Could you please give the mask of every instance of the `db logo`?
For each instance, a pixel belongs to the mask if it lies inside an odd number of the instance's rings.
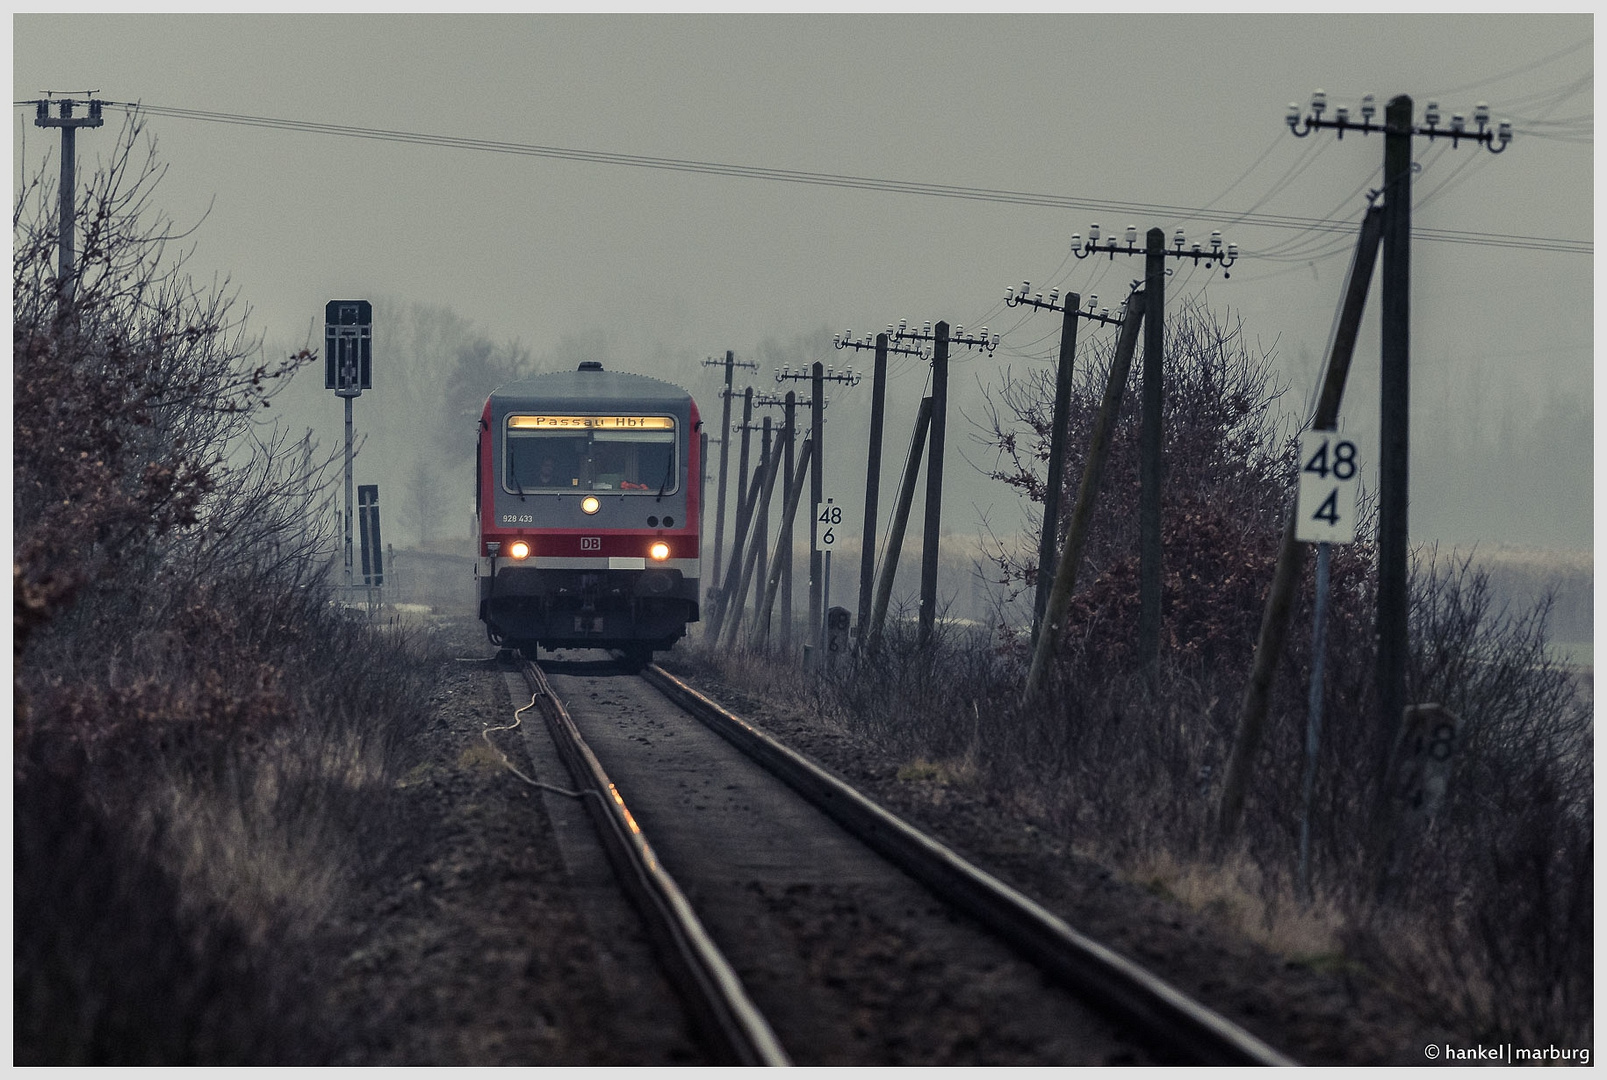
[[[580,537],[580,549],[583,551],[600,551],[601,541],[601,537]]]

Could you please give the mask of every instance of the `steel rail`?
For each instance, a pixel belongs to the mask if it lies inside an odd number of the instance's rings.
[[[752,1002],[733,969],[708,934],[677,884],[662,866],[618,792],[537,665],[526,660],[519,667],[538,703],[557,748],[577,787],[600,796],[584,800],[618,879],[629,893],[658,945],[669,976],[692,1008],[695,1021],[712,1050],[736,1064],[751,1066],[786,1066],[792,1064],[767,1021]]]
[[[656,665],[641,673],[648,682],[936,894],[971,915],[1014,947],[1019,954],[1090,1004],[1164,1044],[1184,1058],[1198,1064],[1292,1066],[1298,1064],[1231,1021],[1189,997],[1150,972],[1080,932],[1036,902],[976,866]]]

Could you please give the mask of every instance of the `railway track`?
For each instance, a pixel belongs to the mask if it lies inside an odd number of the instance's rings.
[[[568,659],[581,653],[519,668],[574,784],[593,794],[584,800],[616,875],[646,923],[665,970],[713,1060],[750,1065],[947,1063],[1088,1064],[1115,1062],[1290,1065],[1295,1063],[1239,1027],[1074,928],[655,665],[634,676],[612,662]]]

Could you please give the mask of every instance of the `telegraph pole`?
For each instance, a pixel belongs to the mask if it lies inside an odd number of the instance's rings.
[[[804,475],[813,457],[806,440],[804,457],[798,464],[797,471],[784,478],[786,488],[783,499],[782,526],[778,538],[776,556],[771,564],[769,576],[762,591],[762,597],[751,640],[751,648],[763,651],[767,642],[771,616],[784,568],[790,568],[791,523],[801,498]],[[788,548],[789,556],[785,562],[781,556],[782,547]],[[788,638],[783,637],[783,652],[786,652]],[[795,395],[788,393],[789,404]]]
[[[1162,415],[1163,405],[1162,365],[1164,342],[1165,279],[1164,232],[1157,226],[1146,233],[1145,289],[1147,308],[1155,315],[1144,322],[1145,344],[1141,389],[1140,474],[1140,607],[1138,637],[1138,656],[1141,667],[1152,668],[1158,656],[1161,626],[1162,575],[1161,490],[1164,475]]]
[[[1045,683],[1050,662],[1057,647],[1061,622],[1075,585],[1083,548],[1097,500],[1105,464],[1143,320],[1148,316],[1144,293],[1133,293],[1121,308],[1121,327],[1101,406],[1091,437],[1078,493],[1043,620],[1043,628],[1036,641],[1022,700],[1023,707],[1031,705]]]
[[[757,370],[757,363],[735,361],[733,350],[727,350],[724,362],[724,386],[721,393],[722,411],[716,523],[712,580],[720,582],[720,576],[724,531],[728,469],[727,445],[729,441],[732,387],[734,367],[741,367]],[[716,366],[722,363],[709,358],[704,361],[704,366]]]
[[[781,572],[779,582],[781,601],[781,625],[780,644],[784,654],[790,649],[792,625],[793,575],[793,524],[797,503],[794,498],[783,507],[783,518],[778,531],[777,556],[781,563]],[[796,448],[796,393],[788,390],[784,405],[784,426],[783,465],[789,478],[794,475]]]
[[[783,489],[777,504],[784,510],[787,501],[785,486],[791,474],[792,455],[791,422],[795,419],[794,396],[789,393],[785,397],[763,392],[754,394],[753,403],[756,408],[771,408],[784,410],[782,424],[767,435],[766,454],[773,452],[784,457],[780,479]],[[761,528],[760,543],[764,545],[759,555],[757,585],[755,591],[756,604],[761,600],[765,584],[769,579],[769,563],[770,553],[768,527],[769,523],[767,514]],[[774,554],[777,559],[783,558],[783,542],[790,542],[790,534],[784,522],[779,530]],[[790,550],[785,555],[786,584],[790,589]],[[785,603],[782,618],[790,620],[790,603]],[[764,422],[768,426],[772,421],[767,417]],[[783,635],[783,648],[787,641]]]
[[[751,552],[758,544],[760,581],[764,581],[764,546],[767,542],[768,501],[764,514],[755,513],[756,507],[750,503],[751,494],[744,494],[747,489],[739,485],[738,521],[746,523],[737,535],[747,537],[742,546],[744,552]],[[754,470],[756,476],[763,473],[770,454],[771,440],[771,419],[767,414],[761,425],[745,422],[736,429],[742,432],[741,475],[745,476],[749,458],[747,445],[751,431],[762,431],[760,458]],[[780,399],[757,393],[750,387],[745,394],[744,415],[750,415],[752,407],[771,403],[780,404]],[[728,601],[722,599],[722,620],[730,613]],[[734,574],[740,573],[735,565],[728,569]],[[744,557],[733,551],[733,559]],[[747,589],[743,586],[743,596]]]
[[[102,100],[92,98],[87,101],[87,115],[81,117],[73,115],[78,102],[70,98],[63,98],[56,102],[58,109],[56,116],[49,115],[50,99],[36,100],[35,126],[45,128],[59,128],[61,132],[58,244],[58,307],[62,315],[70,305],[76,288],[75,234],[76,226],[76,130],[81,127],[103,127]]]
[[[1051,442],[1046,483],[1031,640],[1035,645],[1049,593],[1049,568],[1053,563],[1059,543],[1059,507],[1062,485],[1067,421],[1076,342],[1080,294],[1069,293],[1065,304],[1061,340],[1057,365],[1054,403],[1052,413]]]
[[[951,344],[981,349],[991,354],[1000,342],[999,334],[990,336],[985,325],[979,335],[965,336],[963,325],[957,326],[951,337],[948,322],[927,323],[921,331],[906,330],[907,322],[901,322],[892,339],[899,344],[906,340],[932,342],[932,398],[927,469],[927,496],[924,525],[918,646],[924,648],[930,641],[934,630],[937,601],[937,581],[945,432],[949,348]]]
[[[816,361],[808,371],[793,372],[789,366],[776,371],[776,382],[807,379],[811,382],[811,425],[809,438],[811,489],[809,629],[805,641],[819,650],[823,649],[825,632],[823,595],[825,586],[821,551],[819,547],[818,519],[824,498],[823,465],[823,411],[828,402],[824,395],[824,383],[830,381],[856,385],[862,377],[849,368],[839,373]]]
[[[1217,810],[1217,831],[1219,846],[1229,843],[1236,835],[1251,771],[1260,749],[1268,711],[1270,687],[1283,652],[1297,584],[1304,560],[1304,548],[1296,535],[1295,506],[1291,508],[1280,543],[1274,574],[1265,604],[1250,676],[1242,700],[1235,738],[1230,751]],[[1378,253],[1382,222],[1381,210],[1373,205],[1364,219],[1340,308],[1336,331],[1311,425],[1314,430],[1333,430],[1336,425],[1359,328]]]
[[[1164,479],[1163,378],[1165,258],[1192,259],[1196,266],[1203,259],[1208,268],[1219,263],[1225,270],[1237,260],[1237,244],[1223,245],[1221,231],[1212,231],[1209,251],[1196,241],[1187,249],[1184,229],[1176,229],[1174,250],[1164,248],[1164,231],[1156,227],[1147,231],[1145,248],[1136,249],[1137,229],[1130,224],[1125,231],[1126,248],[1118,247],[1113,236],[1103,248],[1098,245],[1099,225],[1093,223],[1085,246],[1079,233],[1072,237],[1073,252],[1080,260],[1095,253],[1145,255],[1145,353],[1142,371],[1140,453],[1140,610],[1138,630],[1138,656],[1142,667],[1149,669],[1158,657],[1161,632],[1162,582],[1162,544],[1161,491]]]
[[[765,451],[755,471],[755,484],[748,498],[751,513],[744,515],[743,524],[750,536],[742,555],[733,554],[730,576],[737,580],[725,624],[726,650],[735,647],[746,603],[747,592],[757,566],[762,563],[763,545],[762,536],[763,524],[768,515],[774,484],[779,471],[780,455],[771,453],[769,443],[769,417],[765,417]],[[756,606],[759,617],[763,617],[762,596]],[[760,581],[768,580],[761,576]]]
[[[753,389],[750,385],[745,391],[743,398],[742,422],[739,429],[741,433],[738,476],[743,478],[737,489],[737,515],[739,519],[745,519],[747,510],[744,485],[748,476],[752,410]]]
[[[1030,282],[1024,281],[1019,290],[1007,288],[1005,302],[1008,307],[1028,306],[1037,309],[1064,313],[1051,426],[1051,446],[1046,480],[1031,641],[1034,648],[1040,634],[1051,586],[1059,541],[1059,507],[1063,484],[1065,444],[1078,319],[1120,325],[1123,315],[1111,317],[1107,310],[1096,313],[1097,296],[1090,296],[1088,311],[1082,311],[1080,294],[1068,293],[1063,306],[1059,302],[1059,289],[1052,289],[1046,301],[1042,292],[1029,297]]]
[[[891,353],[901,353],[926,357],[922,349],[911,347],[899,347],[889,344],[895,328],[889,324],[886,333],[877,334],[873,343],[867,333],[865,341],[853,341],[851,329],[833,338],[837,349],[874,349],[872,409],[868,454],[859,598],[856,632],[861,646],[865,642],[875,580],[876,538],[884,413],[885,409],[887,356]]]
[[[1376,680],[1386,748],[1392,747],[1406,701],[1406,660],[1409,647],[1408,622],[1408,512],[1410,268],[1412,99],[1402,94],[1390,101],[1386,111],[1382,253],[1380,427],[1379,464],[1377,636],[1379,644]]]
[[[1449,138],[1455,148],[1463,140],[1500,154],[1512,139],[1511,122],[1503,119],[1492,130],[1489,106],[1481,101],[1475,106],[1472,130],[1464,114],[1453,113],[1448,127],[1442,127],[1438,101],[1427,102],[1423,127],[1415,124],[1412,97],[1403,94],[1389,101],[1382,127],[1375,125],[1376,103],[1373,94],[1362,97],[1360,124],[1352,120],[1348,107],[1336,107],[1333,119],[1325,119],[1326,93],[1316,90],[1302,127],[1299,105],[1291,102],[1285,120],[1293,135],[1303,138],[1315,130],[1330,129],[1342,140],[1346,131],[1381,132],[1384,138],[1384,202],[1382,226],[1381,339],[1377,632],[1378,649],[1376,679],[1381,725],[1379,775],[1385,778],[1405,707],[1409,628],[1408,554],[1410,258],[1412,137]]]
[[[767,556],[769,540],[769,489],[767,488],[764,497],[763,507],[757,522],[756,544],[758,553],[757,570],[757,580],[762,583],[768,580]],[[761,460],[768,463],[780,445],[772,446],[772,418],[767,414],[762,420],[761,453]]]
[[[817,645],[821,630],[814,625],[820,619],[820,573],[814,505],[821,500],[822,433],[824,401],[822,394],[824,372],[821,364],[817,361],[810,370],[793,371],[788,365],[775,371],[776,382],[810,380],[811,397],[807,404],[811,411],[811,420],[805,446],[810,456],[806,470],[811,474],[811,505],[809,583],[809,629],[805,636],[805,645]],[[790,648],[791,631],[792,539],[794,505],[781,526],[786,542],[785,562],[781,579],[782,601],[782,648]],[[788,430],[784,466],[790,475],[794,466],[792,434],[797,400],[794,392],[789,391],[786,397],[785,417]]]
[[[899,560],[908,517],[921,464],[921,455],[926,444],[932,399],[925,396],[919,406],[906,465],[889,530],[888,551],[877,586],[868,632],[865,637],[864,649],[873,657],[877,652]]]
[[[812,403],[811,432],[811,489],[809,586],[809,628],[807,640],[819,651],[823,645],[822,558],[818,543],[818,520],[819,506],[823,500],[823,446],[824,366],[818,361],[813,364],[811,382]]]
[[[932,370],[932,409],[929,430],[926,507],[924,522],[918,637],[918,647],[926,647],[933,635],[935,624],[942,486],[946,427],[946,409],[949,348],[949,325],[945,320],[936,324]]]

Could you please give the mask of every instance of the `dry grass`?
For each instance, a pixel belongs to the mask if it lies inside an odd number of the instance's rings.
[[[1298,900],[1288,881],[1271,880],[1257,863],[1241,854],[1221,862],[1183,859],[1171,851],[1161,850],[1136,858],[1117,868],[1122,877],[1198,912],[1208,914],[1216,922],[1290,960],[1311,966],[1329,966],[1344,957],[1343,936],[1347,918],[1343,905],[1320,895],[1308,903]]]
[[[1312,904],[1297,902],[1292,885],[1300,840],[1311,626],[1309,560],[1284,657],[1271,687],[1269,722],[1238,842],[1230,857],[1215,855],[1217,793],[1231,745],[1294,472],[1292,446],[1272,422],[1270,365],[1247,349],[1243,332],[1192,308],[1168,325],[1162,656],[1151,669],[1137,662],[1138,412],[1131,391],[1121,413],[1080,578],[1045,692],[1027,709],[1019,703],[1027,652],[1019,634],[945,633],[921,649],[908,622],[892,620],[882,655],[807,676],[765,657],[708,657],[731,683],[823,716],[905,766],[901,775],[939,791],[960,783],[1045,824],[1060,841],[1198,908],[1288,956],[1320,964],[1365,964],[1375,977],[1414,989],[1433,1019],[1468,1033],[1557,1040],[1588,1038],[1592,1021],[1593,849],[1591,714],[1587,686],[1548,657],[1548,592],[1589,593],[1586,563],[1491,551],[1483,565],[1430,549],[1416,552],[1412,569],[1408,701],[1441,703],[1463,720],[1446,799],[1429,826],[1392,836],[1394,723],[1384,723],[1376,700],[1376,552],[1364,541],[1335,552],[1329,598],[1323,730],[1311,813]],[[1042,380],[1006,386],[989,418],[1000,453],[996,479],[1040,499],[1050,386]],[[995,546],[993,566],[1023,596],[1035,582],[1037,545],[1025,538]],[[1073,390],[1072,431],[1085,433],[1104,390],[1098,357]],[[1070,475],[1079,473],[1074,439]]]
[[[899,768],[896,773],[896,779],[905,782],[929,783],[942,787],[973,788],[981,778],[973,757],[969,756],[958,760],[929,761],[923,757],[917,757],[914,761]]]

